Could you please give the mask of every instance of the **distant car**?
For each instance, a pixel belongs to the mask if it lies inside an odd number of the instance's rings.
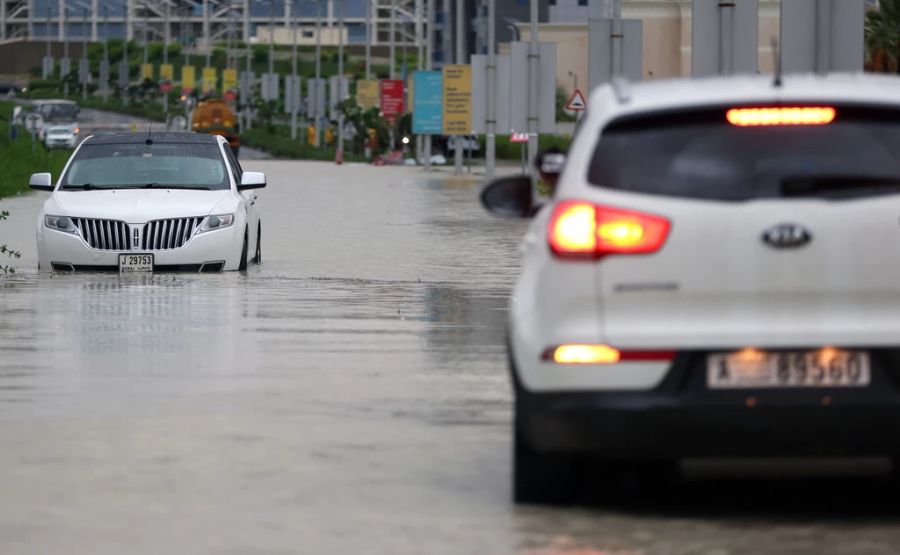
[[[601,87],[592,94],[588,112],[570,150],[553,199],[536,207],[530,179],[505,179],[486,186],[481,199],[493,213],[530,217],[537,211],[522,244],[522,269],[510,301],[508,344],[514,393],[514,495],[516,502],[571,502],[587,475],[609,477],[623,470],[643,470],[650,476],[666,476],[684,458],[805,457],[895,457],[900,451],[900,254],[900,78],[837,74],[826,76],[785,76],[782,83],[763,76],[702,79]]]
[[[244,172],[223,137],[189,133],[126,133],[86,138],[72,155],[54,187],[49,173],[31,175],[31,188],[53,192],[40,213],[37,224],[38,267],[43,271],[204,271],[245,270],[250,262],[261,263],[261,227],[256,189],[266,187],[265,175],[257,172]]]
[[[41,116],[37,121],[37,128],[38,138],[43,142],[46,137],[46,129],[51,126],[70,126],[74,129],[79,127],[78,122],[78,118],[80,111],[80,107],[74,101],[58,99],[34,100],[31,105],[31,111]]]
[[[13,83],[7,82],[0,82],[0,95],[11,97],[15,97],[24,92],[28,89],[19,86]]]
[[[55,125],[43,127],[43,141],[47,149],[62,148],[67,148],[71,149],[77,147],[80,130],[75,123],[67,125]]]

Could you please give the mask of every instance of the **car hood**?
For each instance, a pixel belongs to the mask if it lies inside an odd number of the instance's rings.
[[[47,210],[51,210],[54,201],[63,215],[74,217],[120,220],[129,223],[143,223],[154,220],[172,218],[206,216],[216,207],[223,213],[232,211],[237,207],[223,201],[232,193],[228,190],[205,191],[164,189],[134,190],[117,189],[101,191],[58,191],[53,196]]]

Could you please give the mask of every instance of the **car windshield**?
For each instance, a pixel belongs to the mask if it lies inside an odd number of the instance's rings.
[[[740,127],[727,123],[725,109],[685,112],[619,120],[605,129],[597,145],[588,173],[589,182],[598,186],[641,193],[714,200],[737,201],[765,198],[812,196],[847,198],[900,192],[900,113],[887,110],[874,110],[855,107],[837,107],[835,121],[825,125],[791,125]]]
[[[74,122],[78,114],[78,108],[76,104],[72,103],[51,103],[39,105],[38,112],[42,117],[45,122]]]
[[[62,180],[62,188],[146,188],[227,189],[230,185],[218,144],[169,143],[131,144],[86,144],[79,150]]]

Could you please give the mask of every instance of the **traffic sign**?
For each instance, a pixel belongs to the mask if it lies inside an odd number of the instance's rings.
[[[510,136],[510,143],[527,143],[529,139],[529,134],[526,132],[521,133],[513,132]]]
[[[576,89],[570,98],[566,105],[566,110],[571,111],[582,111],[586,110],[586,102],[584,97],[582,93],[579,89]]]
[[[171,82],[167,81],[162,81],[159,86],[161,92],[166,93],[170,92],[172,90],[172,86]]]

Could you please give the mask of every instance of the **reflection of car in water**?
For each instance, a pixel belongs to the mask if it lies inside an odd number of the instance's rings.
[[[239,134],[239,126],[236,116],[230,107],[223,101],[219,99],[210,99],[199,102],[193,114],[191,127],[194,132],[224,136],[235,155],[238,155],[240,145]]]

